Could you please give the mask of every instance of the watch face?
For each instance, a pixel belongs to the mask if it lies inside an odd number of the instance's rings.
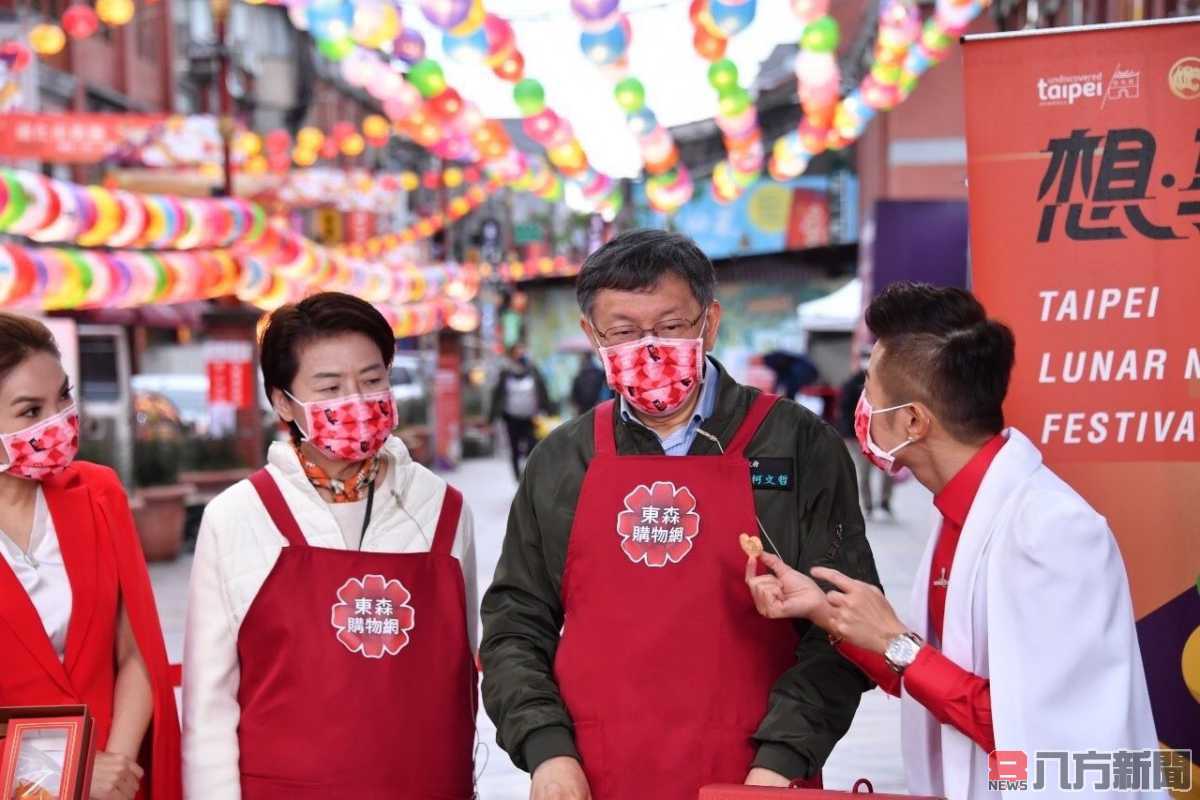
[[[920,648],[920,644],[908,636],[901,635],[890,641],[885,653],[885,658],[897,667],[906,667],[912,663]]]

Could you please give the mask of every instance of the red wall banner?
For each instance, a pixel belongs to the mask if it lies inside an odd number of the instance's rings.
[[[1009,420],[1039,444],[1048,463],[1107,518],[1118,539],[1130,578],[1142,650],[1159,737],[1168,747],[1200,751],[1200,389],[1200,19],[968,38],[964,48],[973,287],[992,314],[1014,327],[1018,356],[1006,410]]]
[[[104,160],[133,134],[141,135],[168,120],[166,115],[98,114],[62,114],[0,113],[0,158],[15,160],[29,159],[52,163],[96,163]]]

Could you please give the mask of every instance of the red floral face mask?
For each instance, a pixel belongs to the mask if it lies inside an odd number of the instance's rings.
[[[72,405],[57,414],[41,422],[14,433],[0,435],[0,446],[7,456],[8,462],[0,465],[0,471],[14,476],[36,481],[41,481],[59,474],[71,464],[77,455],[79,446],[79,419],[76,406]]]
[[[370,458],[380,451],[397,424],[395,404],[390,389],[367,395],[357,395],[329,400],[303,402],[288,394],[305,412],[305,423],[302,429],[303,438],[332,460],[355,462]]]
[[[700,384],[702,373],[704,350],[703,338],[689,339],[665,339],[649,335],[637,341],[600,348],[599,352],[603,361],[609,385],[639,411],[653,417],[669,416],[684,405]]]

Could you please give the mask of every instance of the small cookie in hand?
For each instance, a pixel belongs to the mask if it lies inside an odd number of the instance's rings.
[[[764,549],[761,540],[758,536],[750,536],[745,533],[741,533],[739,537],[739,542],[741,547],[748,557],[753,558],[757,558],[762,555]]]

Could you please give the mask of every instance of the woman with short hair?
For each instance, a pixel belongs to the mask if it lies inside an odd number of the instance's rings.
[[[153,593],[124,488],[110,468],[75,460],[79,446],[79,415],[54,337],[40,321],[0,311],[0,706],[86,705],[94,719],[97,753],[88,797],[94,800],[175,800],[181,796],[178,718]]]
[[[396,340],[385,318],[367,302],[343,293],[323,293],[273,311],[261,339],[261,364],[265,390],[292,439],[272,445],[266,467],[214,498],[204,513],[193,567],[185,651],[184,694],[184,771],[187,796],[201,800],[322,799],[339,797],[472,798],[476,695],[474,651],[477,614],[472,520],[458,492],[413,460],[393,431],[397,417],[389,378]]]

